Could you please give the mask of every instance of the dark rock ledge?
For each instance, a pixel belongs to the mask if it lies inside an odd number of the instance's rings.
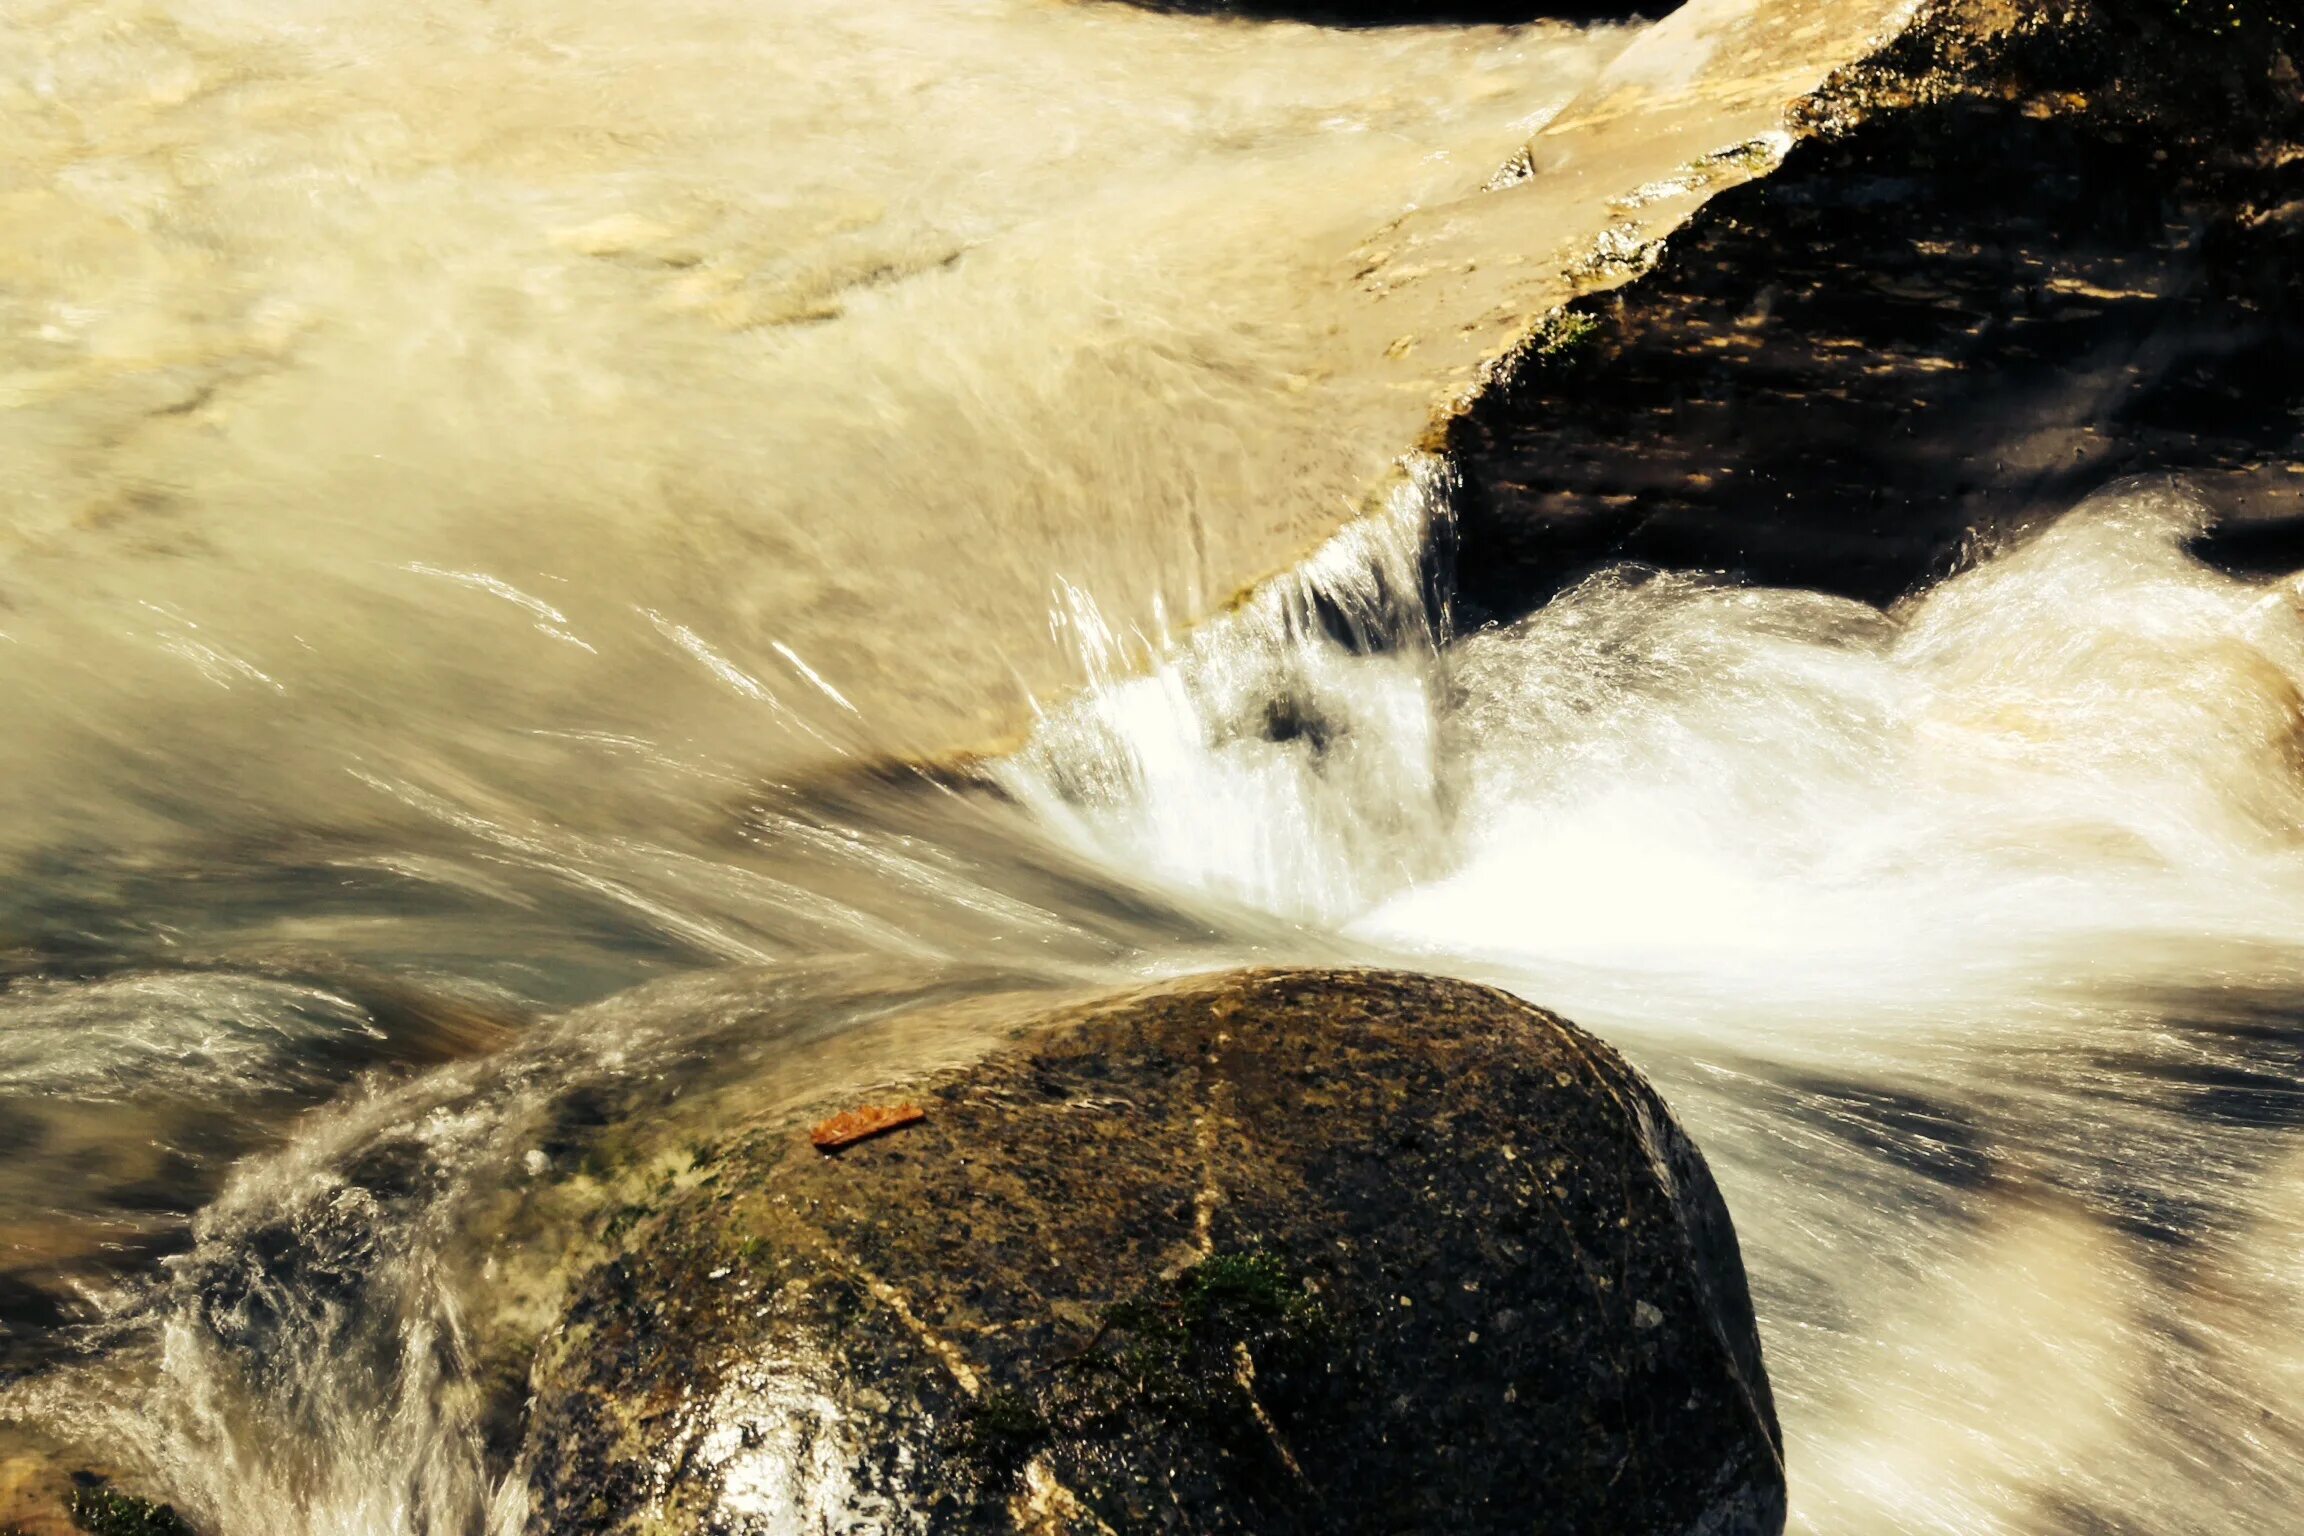
[[[1619,289],[1579,300],[1446,433],[1441,446],[1460,471],[1459,621],[1467,627],[1516,618],[1594,568],[1627,561],[1887,601],[1954,566],[1973,540],[2019,532],[2123,476],[2181,474],[2225,519],[2204,552],[2234,567],[2267,570],[2304,566],[2304,14],[2289,0],[1931,0],[1894,42],[1806,103],[1791,152],[1772,174],[1719,194],[1669,239],[1655,268]]]
[[[974,1067],[828,1099],[721,1139],[704,1176],[625,1228],[616,1255],[584,1277],[534,1368],[519,1464],[538,1494],[530,1529],[558,1533],[873,1531],[1396,1533],[1774,1533],[1785,1516],[1777,1429],[1734,1235],[1705,1165],[1653,1092],[1608,1048],[1562,1021],[1482,986],[1383,971],[1257,971],[1198,978],[1052,1014]],[[828,1157],[809,1144],[810,1122],[859,1104],[909,1101],[926,1118]]]
[[[1582,23],[1654,20],[1671,11],[1679,0],[1130,0],[1143,9],[1205,15],[1228,15],[1250,21],[1294,20],[1341,27],[1489,24],[1510,25],[1542,20]]]

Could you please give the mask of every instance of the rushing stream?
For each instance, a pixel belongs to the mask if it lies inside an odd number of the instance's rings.
[[[495,1408],[522,1367],[489,1343],[533,1327],[584,1213],[590,1138],[663,1115],[759,1109],[837,1075],[964,1046],[898,1032],[911,1009],[1253,960],[1396,962],[1499,982],[1602,1033],[1653,1077],[1707,1150],[1739,1222],[1788,1439],[1796,1527],[1819,1532],[2287,1532],[2304,1498],[2304,584],[2225,577],[2186,552],[2203,516],[2180,484],[2119,486],[1892,610],[1645,569],[1600,573],[1513,626],[1452,637],[1445,612],[1446,473],[1413,463],[1392,502],[1223,619],[1180,637],[1104,595],[1087,528],[1133,519],[1193,592],[1205,522],[1299,472],[1322,318],[1309,279],[1342,229],[1480,182],[1623,43],[1611,30],[1245,26],[1029,0],[467,7],[104,2],[0,7],[0,316],[0,868],[0,1527],[45,1458],[133,1473],[218,1535],[518,1531],[523,1477]],[[1014,698],[959,699],[1013,646],[1074,656],[1081,682],[1013,752],[945,770],[904,765],[922,720],[995,719]],[[1032,597],[1032,612],[875,586],[896,508]]]
[[[1473,976],[1536,998],[1602,1033],[1648,1071],[1706,1147],[1739,1222],[1787,1431],[1796,1525],[1820,1531],[2285,1531],[2304,1489],[2304,1119],[2304,580],[2248,582],[2210,571],[2185,550],[2203,515],[2180,485],[2120,487],[1890,612],[1822,595],[1633,569],[1595,575],[1522,622],[1433,649],[1414,607],[1341,646],[1322,613],[1377,613],[1418,567],[1399,543],[1326,602],[1283,594],[1149,678],[1108,685],[1049,726],[1010,779],[1049,822],[1121,867],[1340,935],[1356,956]]]

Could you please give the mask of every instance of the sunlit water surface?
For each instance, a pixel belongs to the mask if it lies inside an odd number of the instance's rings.
[[[1051,722],[1008,779],[1067,838],[1131,871],[1340,936],[1356,955],[1498,982],[1599,1031],[1650,1073],[1707,1150],[1737,1218],[1786,1427],[1796,1526],[1817,1531],[2288,1531],[2304,1495],[2304,649],[2304,581],[2239,581],[2186,552],[2205,515],[2179,485],[2119,487],[1888,612],[1832,597],[1631,568],[1594,576],[1525,620],[1434,649],[1417,613],[1381,601],[1415,579],[1415,548],[1367,532],[1341,599],[1282,593],[1148,678],[1113,683]],[[1350,648],[1331,638],[1355,598],[1369,619]]]
[[[521,1366],[490,1349],[534,1326],[595,1188],[587,1148],[661,1116],[757,1110],[841,1076],[966,1053],[968,1002],[1253,959],[1399,962],[1497,980],[1602,1032],[1656,1078],[1715,1161],[1742,1230],[1788,1434],[1797,1523],[1820,1532],[2288,1531],[2304,1501],[2304,1154],[2294,1145],[2304,958],[2304,600],[2292,584],[2229,580],[2184,553],[2199,516],[2178,486],[2118,491],[1893,611],[1644,571],[1598,576],[1519,624],[1442,645],[1424,538],[1448,491],[1436,469],[1227,620],[1177,641],[1100,605],[1091,553],[1014,574],[1089,687],[981,776],[890,767],[891,720],[1001,649],[1000,609],[938,610],[875,586],[874,519],[927,506],[980,561],[1012,531],[1143,521],[1189,574],[1201,523],[1293,467],[1265,461],[1322,317],[1300,290],[1339,229],[1478,182],[1616,43],[1557,29],[1325,33],[1036,4],[284,7],[214,1],[7,10],[0,360],[0,861],[0,1413],[0,1506],[38,1454],[132,1473],[221,1535],[520,1528],[525,1474],[489,1408]]]

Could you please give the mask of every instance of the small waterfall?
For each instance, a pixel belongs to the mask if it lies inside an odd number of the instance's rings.
[[[1088,688],[1043,719],[1028,746],[997,769],[998,782],[1053,828],[1086,850],[1175,886],[1310,924],[1340,925],[1380,895],[1438,870],[1430,861],[1445,828],[1432,696],[1448,614],[1434,544],[1445,544],[1447,472],[1436,460],[1411,460],[1382,510],[1349,526],[1294,570],[1261,587],[1228,615],[1185,638],[1115,634],[1084,594],[1069,592],[1054,617],[1082,655]]]
[[[1049,824],[1099,858],[1180,893],[1258,907],[1304,926],[1307,942],[1500,983],[1603,1032],[1663,1085],[1716,1163],[1743,1232],[1787,1422],[1797,1522],[1814,1531],[2059,1530],[2073,1509],[2162,1531],[2274,1530],[2304,1491],[2304,1426],[2294,1416],[2299,1306],[2295,1213],[2304,1188],[2304,1032],[2289,1001],[2304,982],[2304,583],[2229,578],[2187,553],[2206,516],[2179,484],[2118,487],[1887,611],[1840,599],[1636,568],[1601,572],[1521,622],[1434,645],[1426,600],[1397,573],[1416,567],[1420,523],[1394,508],[1141,678],[1116,681],[1048,722],[1008,775]],[[1381,601],[1390,613],[1338,628],[1307,616]]]
[[[1737,1215],[1789,1434],[1796,1523],[1822,1533],[2293,1532],[2304,1492],[2304,583],[2234,579],[2192,557],[2205,514],[2181,484],[2119,486],[1889,609],[1649,568],[1601,571],[1511,626],[1456,632],[1447,468],[1411,459],[1383,506],[1210,623],[1170,630],[1377,474],[1450,370],[1441,332],[1397,322],[1428,268],[1417,217],[1511,195],[1497,167],[1604,69],[1630,33],[1562,26],[1327,29],[1025,0],[418,4],[91,0],[0,29],[11,228],[0,352],[0,1169],[0,1486],[25,1443],[174,1499],[212,1536],[512,1536],[526,1517],[518,1413],[527,1353],[636,1192],[695,1176],[696,1139],[851,1075],[961,1059],[982,1037],[919,1012],[1255,960],[1410,964],[1504,984],[1608,1036],[1651,1075],[1703,1143]],[[1038,728],[998,762],[921,760],[955,741],[998,739],[1038,687]],[[695,1403],[689,1444],[733,1456]]]
[[[2179,485],[2119,488],[1891,609],[1638,568],[1600,573],[1514,626],[1450,635],[1446,474],[1411,462],[1390,503],[1224,617],[1181,638],[1122,631],[1075,591],[1054,612],[1093,680],[972,790],[964,776],[757,805],[746,844],[782,876],[748,921],[812,947],[832,900],[858,956],[673,978],[539,1023],[488,1057],[378,1075],[233,1171],[158,1280],[117,1282],[71,1345],[90,1357],[4,1389],[0,1411],[115,1455],[227,1534],[278,1519],[333,1533],[520,1527],[517,1411],[523,1353],[634,1187],[692,1176],[690,1130],[795,1097],[835,1072],[966,1051],[968,1038],[888,1033],[918,1004],[1263,959],[1404,963],[1504,984],[1605,1034],[1652,1075],[1705,1146],[1741,1227],[1790,1444],[1796,1525],[1820,1531],[2054,1531],[2081,1517],[2171,1531],[2279,1530],[2300,1489],[2304,1210],[2304,1035],[2291,1004],[2304,975],[2304,585],[2226,577],[2187,553],[2204,515]],[[350,999],[280,984],[281,1029],[369,1035]],[[195,1059],[231,1073],[242,1035],[220,1033]]]

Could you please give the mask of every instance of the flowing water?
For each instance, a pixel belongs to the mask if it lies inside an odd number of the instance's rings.
[[[1787,1430],[1796,1526],[1820,1532],[2287,1532],[2304,1490],[2304,585],[2221,576],[2186,553],[2203,517],[2180,484],[2118,487],[1892,610],[1639,569],[1599,574],[1516,625],[1451,639],[1445,615],[1446,472],[1413,464],[1391,503],[1221,621],[1171,637],[1134,565],[1197,607],[1228,512],[1305,477],[1325,412],[1349,440],[1351,390],[1321,383],[1323,262],[1393,210],[1476,187],[1624,38],[1555,28],[1329,32],[1033,3],[394,7],[189,0],[0,9],[0,307],[0,705],[0,1506],[51,1457],[130,1473],[221,1535],[519,1530],[523,1475],[492,1405],[521,1368],[496,1342],[542,1324],[569,1234],[604,1195],[589,1149],[666,1117],[762,1109],[844,1075],[963,1053],[1001,998],[1254,959],[1404,963],[1498,981],[1603,1033],[1652,1075],[1706,1148],[1738,1218]],[[960,771],[905,767],[891,752],[1003,717],[1049,653],[1076,658],[1080,683],[1013,753]]]
[[[1788,1437],[1796,1527],[1821,1531],[2288,1531],[2304,1502],[2304,591],[2304,579],[2254,583],[2211,571],[2186,551],[2205,517],[2181,485],[2119,487],[1889,612],[1818,594],[1628,568],[1592,577],[1522,622],[1433,649],[1411,609],[1370,644],[1339,646],[1302,596],[1198,644],[1155,676],[1108,685],[1050,724],[1009,780],[1065,835],[1123,868],[1340,935],[1358,955],[1500,983],[1599,1031],[1650,1073],[1707,1150],[1739,1224]],[[1398,547],[1345,589],[1371,605],[1415,567]]]

